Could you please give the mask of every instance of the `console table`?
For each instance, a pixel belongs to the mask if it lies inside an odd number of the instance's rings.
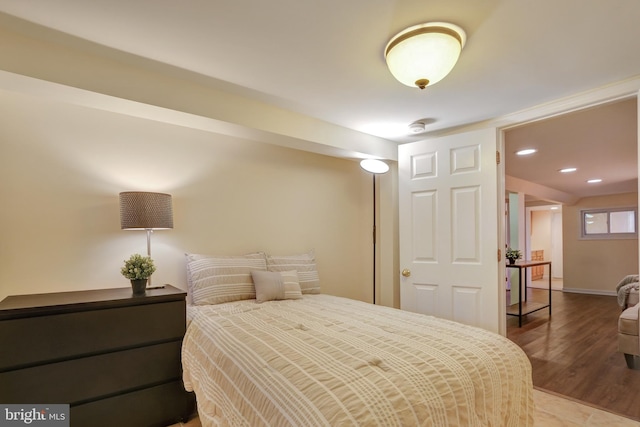
[[[519,327],[522,327],[522,318],[526,315],[544,309],[548,307],[550,316],[551,312],[552,289],[551,284],[552,282],[551,261],[538,261],[527,260],[523,261],[518,261],[513,264],[507,263],[506,268],[518,269],[519,279],[519,290],[520,288],[519,302],[511,305],[507,307],[507,315],[517,316]],[[548,265],[548,303],[531,302],[527,301],[527,269],[536,266],[543,266]]]

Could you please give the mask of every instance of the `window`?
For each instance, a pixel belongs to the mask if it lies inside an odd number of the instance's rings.
[[[636,218],[637,208],[617,208],[613,209],[603,209],[581,210],[581,237],[585,239],[616,239],[637,238],[637,223]]]

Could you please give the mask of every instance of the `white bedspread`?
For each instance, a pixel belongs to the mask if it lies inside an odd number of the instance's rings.
[[[501,426],[525,427],[533,425],[533,395],[530,363],[520,348],[506,338],[487,331],[436,318],[326,295],[306,295],[300,300],[272,301],[260,304],[252,300],[216,305],[195,307],[184,339],[182,355],[185,387],[196,392],[198,410],[203,426],[219,425],[238,426]]]

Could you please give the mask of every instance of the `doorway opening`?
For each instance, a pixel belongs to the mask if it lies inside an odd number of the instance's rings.
[[[637,205],[638,171],[637,96],[632,94],[608,101],[600,101],[586,107],[535,119],[503,130],[505,167],[505,192],[513,210],[515,194],[518,222],[511,221],[506,242],[511,243],[516,232],[515,242],[525,258],[530,260],[541,256],[553,265],[552,288],[566,292],[615,295],[615,286],[622,274],[637,270],[637,242],[633,251],[629,249],[629,243],[619,240],[586,241],[581,235],[580,211],[586,209],[627,207]],[[535,150],[530,156],[517,156],[517,152],[525,148]],[[532,287],[537,287],[537,277],[528,277]]]
[[[563,242],[562,205],[552,204],[554,205],[543,205],[526,208],[525,219],[525,253],[528,259],[536,261],[548,260],[552,262],[553,267],[551,281],[552,290],[563,290]],[[548,289],[548,269],[539,266],[531,268],[529,281],[530,287]]]

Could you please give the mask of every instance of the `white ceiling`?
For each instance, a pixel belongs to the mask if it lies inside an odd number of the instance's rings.
[[[0,0],[0,10],[6,19],[20,18],[91,42],[188,71],[184,77],[192,78],[196,73],[225,88],[344,127],[402,143],[418,140],[426,135],[409,135],[407,125],[419,119],[428,119],[427,133],[498,117],[609,84],[640,76],[640,2],[636,0],[601,1],[597,0],[269,0],[195,0],[180,2],[173,0],[32,0],[26,1]],[[580,173],[601,175],[607,184],[599,187],[602,191],[612,192],[611,182],[622,181],[628,190],[636,178],[635,151],[637,128],[621,130],[636,123],[618,109],[604,118],[575,114],[570,117],[513,129],[507,137],[506,163],[508,174],[581,195],[596,194],[578,183],[558,184],[556,170],[566,163],[579,163]],[[468,39],[457,65],[446,79],[422,91],[401,85],[388,73],[382,51],[392,35],[411,25],[432,21],[448,21],[463,27]],[[544,143],[537,157],[517,162],[509,156],[514,146]],[[605,175],[603,158],[617,153],[615,175]]]
[[[638,191],[637,123],[638,119],[636,98],[624,100],[528,124],[506,131],[505,136],[505,171],[506,175],[515,177],[565,193],[576,200],[583,197]],[[537,152],[529,156],[517,156],[515,152],[526,148],[536,148]],[[558,170],[571,167],[578,168],[575,172],[564,174]],[[588,184],[587,180],[596,178],[602,179],[602,183]],[[533,201],[541,195],[535,195],[526,199]]]

